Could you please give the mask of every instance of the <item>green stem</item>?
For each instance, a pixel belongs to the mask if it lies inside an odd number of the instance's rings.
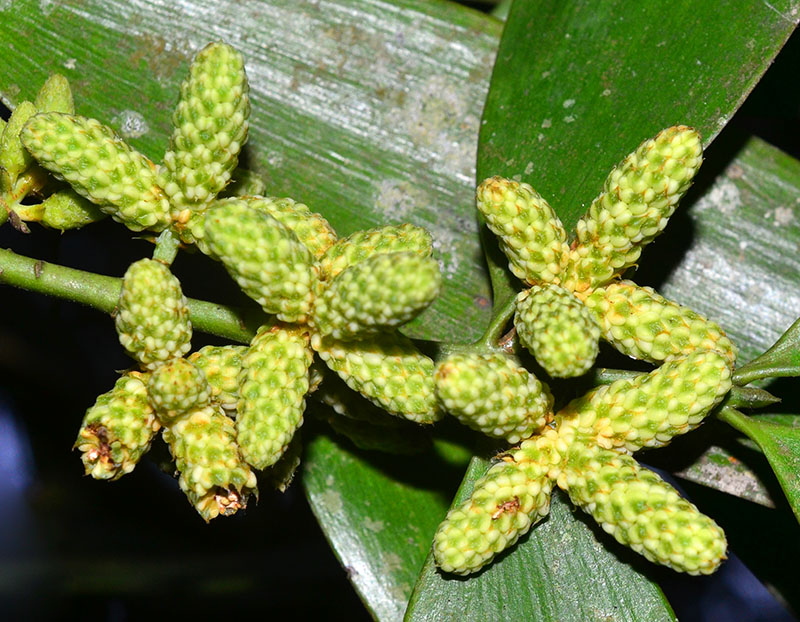
[[[497,347],[499,339],[503,336],[506,326],[511,318],[514,314],[516,306],[516,296],[512,296],[511,298],[507,299],[499,309],[496,307],[491,321],[483,336],[475,344],[479,344],[489,351],[494,351]]]
[[[155,249],[153,255],[153,259],[163,262],[167,265],[171,265],[177,255],[181,242],[176,233],[169,229],[166,229],[157,237]]]
[[[718,411],[717,418],[727,423],[732,427],[741,432],[750,438],[756,440],[755,424],[752,419],[734,408],[729,406],[725,406]]]
[[[5,249],[0,249],[0,283],[80,303],[110,314],[115,310],[121,288],[121,279],[70,268],[29,258]],[[243,343],[249,343],[255,333],[255,328],[264,321],[263,315],[257,314],[251,317],[240,309],[196,299],[188,299],[190,318],[195,329],[204,332]]]

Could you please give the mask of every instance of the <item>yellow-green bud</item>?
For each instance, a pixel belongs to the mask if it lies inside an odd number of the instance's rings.
[[[35,114],[24,127],[21,138],[24,145],[42,166],[52,172],[57,178],[65,180],[80,194],[96,204],[113,218],[134,231],[148,229],[160,231],[170,223],[169,202],[156,181],[155,165],[119,138],[111,129],[92,119],[55,112]]]
[[[124,276],[115,321],[120,342],[132,356],[148,369],[154,369],[167,360],[183,356],[191,347],[192,328],[186,300],[181,290],[180,283],[165,264],[150,259],[143,259],[131,264]]]
[[[577,444],[571,445],[566,464],[558,480],[559,486],[567,492],[573,502],[591,515],[605,531],[649,560],[692,575],[713,573],[726,557],[727,542],[723,531],[712,519],[702,513],[656,474],[639,466],[632,457],[596,447]]]
[[[60,112],[70,114],[74,114],[75,110],[72,93],[67,79],[62,74],[52,74],[46,81],[38,93],[34,102],[37,112]]]
[[[518,295],[514,322],[521,342],[534,356],[539,363],[551,377],[575,377],[586,373],[594,364],[599,348],[600,329],[585,305],[570,292],[558,284],[535,285]]]
[[[546,387],[532,374],[515,363],[510,357],[500,354],[456,354],[448,357],[437,366],[435,374],[436,396],[445,409],[467,426],[496,438],[503,438],[512,444],[531,436],[542,429],[552,415],[552,397]]]
[[[149,403],[144,375],[135,372],[120,377],[112,390],[99,396],[93,406],[87,410],[75,445],[81,452],[86,474],[96,479],[115,480],[132,471],[143,455],[149,450],[152,439],[160,426]]]
[[[483,181],[477,188],[477,207],[484,217],[490,230],[498,236],[501,249],[509,260],[509,268],[520,279],[530,284],[538,282],[557,282],[569,254],[569,248],[566,242],[567,237],[563,226],[551,206],[530,185],[499,177],[493,177]]]
[[[59,230],[77,229],[105,218],[107,214],[103,213],[99,207],[85,199],[70,188],[56,192],[50,196],[41,203],[42,215],[40,221],[42,225]]]
[[[162,365],[152,373],[148,382],[148,392],[150,400],[162,425],[172,425],[175,420],[189,411],[206,406],[210,401],[211,390],[203,372],[199,367],[181,357],[169,361]]]
[[[237,438],[244,459],[257,469],[263,469],[276,463],[286,450],[296,431],[302,425],[305,406],[305,398],[309,385],[308,369],[313,359],[313,353],[309,347],[307,331],[301,328],[267,325],[260,328],[242,359],[242,368],[239,376],[240,392],[236,418]]]
[[[238,377],[241,370],[242,357],[247,350],[246,346],[228,345],[230,346],[206,346],[188,356],[186,359],[202,370],[210,387],[211,399],[227,411],[235,411],[239,397],[239,388]]]

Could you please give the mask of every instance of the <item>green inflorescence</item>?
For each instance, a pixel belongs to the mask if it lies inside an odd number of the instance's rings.
[[[551,391],[512,352],[482,345],[443,347],[437,363],[397,330],[426,310],[443,285],[429,232],[408,223],[355,232],[341,240],[325,218],[293,199],[261,196],[268,188],[255,174],[235,169],[248,133],[249,89],[242,56],[225,43],[211,43],[197,54],[181,89],[164,163],[156,165],[98,121],[75,115],[69,84],[59,75],[48,80],[33,103],[24,101],[0,130],[0,216],[21,228],[27,219],[61,230],[85,225],[107,214],[134,231],[161,232],[153,258],[133,262],[124,276],[115,321],[121,343],[141,367],[127,372],[86,412],[77,441],[87,475],[112,481],[133,470],[160,428],[173,456],[180,487],[205,521],[243,509],[257,489],[255,470],[266,470],[266,479],[285,490],[299,463],[306,396],[313,393],[330,411],[321,417],[360,447],[412,455],[429,445],[426,427],[449,413],[470,428],[517,445],[501,454],[462,505],[452,508],[434,536],[433,556],[443,571],[466,575],[482,568],[548,514],[552,489],[559,486],[610,535],[650,560],[690,574],[712,573],[726,556],[723,530],[655,474],[641,467],[630,454],[642,448],[656,448],[697,427],[730,390],[737,349],[715,322],[620,277],[665,226],[702,162],[699,134],[684,125],[669,128],[647,141],[615,167],[579,224],[573,245],[552,207],[530,185],[493,176],[477,188],[477,206],[507,257],[510,270],[527,285],[515,300],[514,324],[521,343],[551,377],[578,377],[593,367],[601,337],[627,356],[659,365],[656,369],[592,389],[554,413]],[[168,268],[178,244],[192,245],[221,264],[266,315],[248,346],[207,346],[189,355],[193,330],[181,284]],[[70,185],[42,195],[47,177],[43,168]],[[39,193],[42,203],[21,202]]]

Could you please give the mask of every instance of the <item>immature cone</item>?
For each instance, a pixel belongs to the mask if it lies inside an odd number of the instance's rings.
[[[180,99],[173,115],[174,130],[170,142],[170,147],[164,157],[163,186],[172,203],[179,208],[201,209],[219,193],[231,179],[231,173],[236,167],[239,153],[247,138],[250,107],[248,93],[249,89],[242,55],[229,45],[219,42],[209,44],[197,54],[190,67],[190,76],[182,83]]]
[[[324,362],[346,382],[348,386],[391,414],[419,423],[431,423],[440,419],[442,415],[435,398],[433,377],[434,363],[430,358],[419,352],[410,340],[396,333],[389,333],[354,342],[344,342],[314,334],[310,344],[320,355]]]
[[[37,112],[60,112],[70,114],[74,114],[74,103],[72,93],[67,79],[62,74],[52,74],[46,81],[38,93],[34,102]]]
[[[30,165],[32,161],[31,153],[22,146],[21,135],[23,128],[32,116],[36,114],[36,108],[31,102],[23,101],[15,109],[4,128],[0,140],[0,178],[5,178],[0,188],[10,192],[17,179]],[[8,187],[2,188],[7,183]]]
[[[148,401],[147,390],[141,374],[134,372],[118,379],[112,390],[99,396],[93,406],[87,410],[75,445],[81,452],[86,473],[97,479],[115,480],[132,471],[142,456],[149,450],[152,439],[160,426]]]
[[[148,382],[148,392],[151,403],[156,410],[158,418],[163,425],[172,425],[176,419],[189,411],[206,406],[210,401],[211,390],[203,372],[199,367],[182,358],[176,358],[165,363],[152,373]]]
[[[154,369],[167,360],[183,356],[190,348],[192,329],[186,300],[182,293],[179,281],[171,273],[168,267],[156,260],[143,259],[131,264],[124,276],[115,321],[120,342],[132,356],[148,369]]]
[[[410,252],[377,254],[348,268],[335,277],[316,300],[313,313],[313,322],[320,334],[343,340],[358,339],[397,327],[411,320],[431,304],[437,295],[441,285],[441,277],[437,262]]]
[[[218,407],[207,406],[189,412],[164,430],[163,436],[169,446],[179,474],[179,484],[195,508],[207,522],[219,515],[230,515],[245,507],[250,494],[257,493],[256,477],[239,455],[233,421],[222,413]]]
[[[300,242],[310,251],[313,258],[318,259],[335,243],[337,238],[336,234],[326,219],[319,214],[311,211],[306,205],[296,202],[290,198],[247,197],[243,199],[251,208],[263,211],[274,218],[295,235]]]
[[[401,225],[390,225],[356,232],[345,238],[339,240],[328,249],[319,261],[320,272],[322,280],[331,280],[348,268],[378,254],[405,252],[411,252],[423,257],[430,257],[432,253],[432,241],[430,233],[423,228],[406,223]]]
[[[264,310],[287,322],[305,322],[311,309],[314,289],[317,280],[316,271],[312,266],[312,258],[308,249],[300,243],[295,235],[267,213],[249,207],[246,201],[229,199],[214,205],[207,213],[204,226],[207,242],[213,254],[221,260],[230,274],[245,293],[261,305]]]
[[[570,267],[565,271],[564,282],[569,289],[580,292],[603,285],[635,263],[646,245],[662,232],[679,201],[688,189],[702,162],[702,146],[699,134],[692,127],[676,126],[664,130],[652,139],[646,141],[612,170],[605,183],[603,191],[593,202],[587,212],[577,225],[577,245],[570,254]]]
[[[724,355],[732,366],[736,357],[736,348],[720,327],[692,310],[664,298],[649,287],[641,287],[629,281],[621,281],[598,289],[586,297],[585,303],[602,330],[603,337],[614,345],[617,350],[636,359],[657,363],[683,356],[699,350],[712,350]]]
[[[239,376],[240,394],[236,417],[237,439],[244,459],[257,469],[263,469],[276,463],[285,451],[296,431],[302,425],[305,406],[305,396],[309,387],[308,369],[314,357],[308,346],[308,335],[304,329],[268,325],[261,328],[242,358],[242,369]]]
[[[697,351],[684,358],[670,361],[647,374],[643,374],[631,379],[623,379],[598,388],[571,402],[555,416],[561,437],[583,444],[596,444],[604,448],[614,448],[630,452],[646,447],[661,447],[670,442],[676,435],[683,434],[699,426],[705,417],[722,399],[731,388],[731,370],[728,360],[719,353],[711,351]]]
[[[501,249],[509,260],[509,268],[520,279],[530,284],[541,281],[548,282],[557,282],[569,253],[566,233],[563,226],[551,206],[530,185],[498,177],[493,177],[483,181],[477,188],[477,207],[484,217],[490,230],[498,236]]]
[[[242,364],[242,357],[247,350],[246,346],[228,345],[230,346],[206,346],[188,356],[187,360],[202,370],[210,388],[212,400],[220,405],[227,411],[235,411],[239,397],[239,387],[238,378]]]
[[[448,357],[437,366],[435,374],[436,395],[447,411],[467,426],[493,437],[506,439],[511,444],[531,436],[542,429],[552,414],[552,397],[547,389],[535,376],[516,364],[511,358],[501,354],[456,354]]]
[[[590,445],[586,446],[576,443],[571,446],[566,464],[558,480],[558,485],[568,493],[572,501],[590,514],[605,531],[649,560],[692,575],[713,573],[726,557],[727,542],[723,531],[714,521],[680,496],[676,490],[654,473],[639,466],[634,458]]]
[[[570,292],[555,284],[535,285],[518,295],[514,322],[521,342],[534,356],[551,377],[575,377],[586,373],[593,365],[599,350],[600,329],[583,303]]]
[[[107,216],[99,207],[83,198],[70,188],[56,192],[43,201],[41,205],[43,212],[41,219],[41,225],[60,230],[77,229],[102,219]]]
[[[42,166],[51,171],[57,178],[65,180],[81,195],[98,205],[100,209],[135,232],[144,229],[160,231],[170,223],[169,202],[157,183],[155,165],[143,155],[130,147],[109,128],[92,119],[55,112],[36,114],[24,127],[21,138],[24,145]]]
[[[450,510],[434,536],[433,551],[436,563],[443,571],[464,575],[477,571],[498,554],[513,544],[549,512],[552,479],[562,459],[557,436],[552,429],[544,435],[525,442],[521,448],[502,457],[502,461],[491,467],[484,477],[477,481],[469,499],[458,507]]]

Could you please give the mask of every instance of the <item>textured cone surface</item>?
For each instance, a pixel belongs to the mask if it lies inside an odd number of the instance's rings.
[[[321,276],[324,280],[332,279],[349,267],[361,262],[368,258],[378,254],[402,252],[411,252],[424,257],[430,257],[432,253],[432,240],[430,235],[425,229],[409,224],[385,226],[356,232],[347,237],[340,240],[330,247],[319,261]]]
[[[237,438],[243,456],[248,463],[258,469],[263,469],[276,463],[286,450],[298,428],[302,425],[305,406],[305,396],[309,387],[308,369],[313,359],[313,352],[309,349],[307,331],[275,326],[267,326],[261,328],[242,358],[242,369],[239,376],[240,392],[236,418]]]
[[[531,436],[542,429],[552,415],[552,397],[544,386],[535,377],[508,357],[501,354],[481,355],[474,354],[466,355],[457,354],[447,358],[437,366],[435,374],[436,396],[445,409],[467,426],[493,437],[505,439],[512,444]]]
[[[668,362],[648,374],[643,374],[632,379],[623,379],[601,387],[572,402],[559,412],[556,418],[560,434],[566,438],[575,438],[576,442],[595,443],[605,448],[620,448],[632,452],[645,447],[659,447],[667,444],[676,436],[688,432],[700,425],[711,409],[719,403],[731,388],[731,370],[728,360],[717,352],[699,351],[684,358]]]
[[[148,401],[147,389],[140,373],[134,373],[119,378],[112,390],[98,397],[94,405],[86,411],[75,446],[81,451],[86,474],[96,479],[115,480],[132,470],[149,448],[153,437],[160,426]]]
[[[598,289],[586,298],[586,303],[601,328],[604,339],[612,343],[617,350],[633,358],[656,363],[687,355],[698,350],[714,350],[726,357],[732,366],[736,357],[736,348],[719,326],[688,308],[667,300],[648,287],[641,287],[629,281],[622,281]]]
[[[69,114],[74,114],[74,103],[72,93],[67,79],[62,74],[53,74],[46,81],[38,93],[34,102],[37,112],[59,112]]]
[[[458,507],[450,510],[435,534],[433,548],[435,562],[443,571],[465,575],[479,570],[498,554],[513,544],[549,512],[552,481],[548,474],[561,459],[555,447],[555,433],[551,430],[548,435],[527,442],[527,448],[518,450],[490,468],[486,475],[477,482],[469,499]]]
[[[567,491],[572,501],[590,514],[607,533],[653,562],[668,566],[674,570],[695,575],[714,573],[726,556],[727,542],[723,531],[714,521],[680,496],[676,490],[654,473],[639,466],[632,457],[596,447],[577,444],[571,447],[566,465],[558,481],[559,486]]]
[[[206,239],[213,254],[221,260],[230,274],[245,293],[261,305],[267,313],[276,314],[280,320],[291,322],[304,322],[310,311],[317,277],[309,250],[298,241],[297,237],[267,213],[250,208],[244,200],[228,200],[216,206],[207,213],[204,226]]]
[[[179,281],[171,273],[168,267],[161,263],[150,259],[142,259],[132,264],[125,273],[115,321],[120,342],[132,356],[148,369],[154,369],[160,364],[170,359],[183,356],[190,348],[192,329],[186,300],[182,293]]]
[[[312,346],[320,355],[324,362],[346,382],[348,386],[391,414],[419,423],[431,423],[442,418],[442,413],[436,402],[434,387],[434,362],[419,351],[410,340],[396,333],[389,333],[356,342],[344,342],[329,338],[323,338],[316,334],[312,336]]]
[[[313,315],[314,325],[323,336],[329,335],[336,339],[352,340],[397,327],[411,320],[431,304],[442,285],[437,261],[409,252],[376,255],[348,268],[335,277],[316,300]]]
[[[41,165],[52,172],[57,178],[65,180],[80,194],[98,205],[105,212],[132,230],[152,229],[158,232],[170,223],[169,203],[161,188],[157,185],[155,167],[146,157],[130,147],[109,128],[93,119],[54,112],[35,115],[27,124],[22,133],[22,142]]]
[[[207,522],[220,514],[229,515],[246,506],[248,495],[258,492],[255,475],[241,457],[236,443],[234,422],[215,406],[207,406],[189,412],[164,430],[163,436],[169,446],[179,474],[179,484],[192,504]]]
[[[573,377],[582,375],[591,368],[598,354],[600,329],[585,305],[570,292],[558,285],[548,284],[542,286],[536,285],[518,295],[514,322],[521,342],[534,356],[551,377]]]
[[[662,131],[654,138],[646,141],[611,171],[604,185],[603,191],[593,202],[587,212],[577,225],[577,244],[570,256],[570,266],[564,277],[567,287],[575,291],[582,291],[600,286],[636,263],[644,247],[662,232],[678,203],[689,187],[702,162],[702,148],[700,136],[694,129],[684,126],[675,126]]]
[[[206,236],[205,227],[206,218],[208,210],[200,212],[187,209],[182,211],[174,222],[175,229],[184,244],[195,244],[202,253],[216,260],[220,260],[213,252],[210,247]]]
[[[247,137],[250,108],[248,93],[249,89],[242,56],[231,46],[221,43],[211,43],[198,53],[191,65],[189,77],[182,84],[180,97],[173,119],[174,128],[169,149],[164,157],[162,186],[176,207],[201,208],[216,197],[229,181],[238,161],[238,155]]]
[[[62,231],[72,229],[77,229],[105,218],[107,215],[101,211],[99,207],[84,198],[71,189],[65,189],[53,194],[41,203],[43,214],[41,220],[42,225]]]
[[[520,279],[530,284],[540,281],[552,282],[558,279],[569,253],[564,228],[551,206],[529,185],[498,177],[492,177],[482,182],[477,188],[477,207],[484,216],[491,231],[499,237],[501,249],[509,260],[509,268]]]
[[[36,114],[36,108],[31,102],[23,101],[16,108],[12,114],[0,137],[0,166],[5,172],[12,187],[20,174],[26,170],[32,161],[31,154],[22,146],[21,135],[23,128],[30,118]]]
[[[239,383],[238,378],[242,365],[242,357],[247,350],[246,346],[206,346],[188,356],[188,360],[202,370],[210,388],[212,400],[218,404],[227,411],[235,411],[239,397]]]
[[[151,403],[155,408],[159,419],[162,425],[171,425],[175,419],[189,411],[206,406],[210,403],[211,390],[203,372],[199,367],[188,361],[178,357],[162,365],[152,373],[148,383],[148,391]]]
[[[312,212],[306,205],[296,202],[290,198],[275,198],[249,197],[244,199],[249,206],[255,209],[263,211],[273,217],[296,236],[299,241],[310,251],[314,259],[318,259],[336,242],[337,236],[333,229],[326,219],[319,214]]]

